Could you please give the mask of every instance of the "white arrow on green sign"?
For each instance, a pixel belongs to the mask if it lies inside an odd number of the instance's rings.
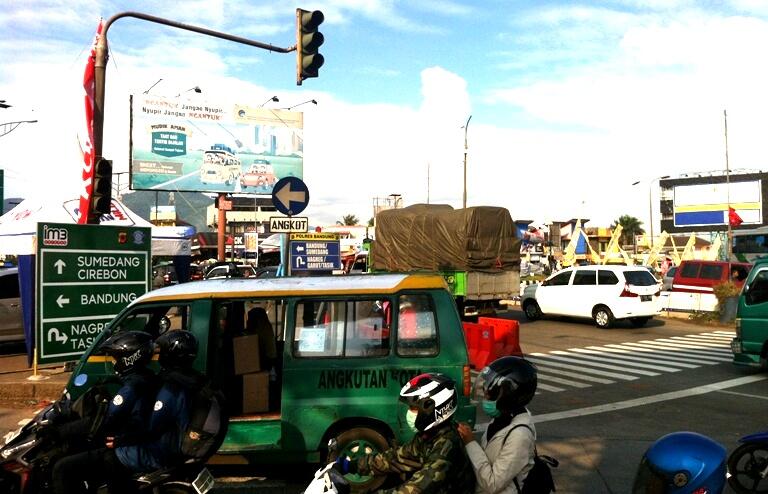
[[[132,301],[149,290],[151,265],[151,229],[142,227],[136,227],[39,223],[37,247],[37,324],[36,341],[39,362],[43,363],[72,360],[81,355],[112,318]]]

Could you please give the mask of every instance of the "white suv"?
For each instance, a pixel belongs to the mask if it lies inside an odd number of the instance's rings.
[[[554,315],[591,318],[599,328],[609,328],[615,320],[628,319],[633,326],[640,327],[644,325],[655,315],[659,314],[659,299],[660,291],[658,281],[646,268],[639,266],[616,266],[595,265],[568,268],[554,274],[539,285],[530,285],[524,289],[521,303],[524,313],[529,320],[536,320],[545,315]]]

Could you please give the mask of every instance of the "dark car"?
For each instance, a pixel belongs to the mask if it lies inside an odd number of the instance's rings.
[[[18,268],[13,267],[9,268],[0,268],[0,342],[9,341],[24,341],[24,335],[20,295]]]
[[[216,263],[206,272],[205,279],[241,278],[248,277],[256,277],[257,275],[256,271],[252,265],[248,264],[238,264],[231,262]]]

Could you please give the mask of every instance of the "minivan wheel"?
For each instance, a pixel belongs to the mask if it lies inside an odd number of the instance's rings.
[[[608,307],[604,306],[597,306],[593,311],[593,318],[595,323],[599,328],[606,329],[610,328],[614,321],[614,317],[612,313]]]
[[[348,457],[352,460],[355,461],[364,455],[380,453],[387,450],[389,446],[387,439],[381,434],[375,430],[365,427],[357,427],[348,430],[336,437],[337,445],[337,457]],[[351,492],[358,493],[373,491],[383,484],[387,477],[383,476],[378,477],[353,474],[348,474],[344,476],[350,482]]]
[[[528,300],[523,307],[525,315],[528,320],[533,321],[540,319],[542,317],[542,313],[540,308],[538,304],[535,300]]]
[[[645,326],[647,322],[652,318],[650,317],[632,317],[634,318],[630,318],[630,322],[633,327],[639,328]]]

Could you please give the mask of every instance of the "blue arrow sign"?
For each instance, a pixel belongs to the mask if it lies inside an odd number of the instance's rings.
[[[273,203],[277,210],[283,214],[291,216],[301,213],[307,207],[309,200],[309,192],[305,183],[300,179],[296,177],[284,177],[277,182],[273,187],[272,198]]]

